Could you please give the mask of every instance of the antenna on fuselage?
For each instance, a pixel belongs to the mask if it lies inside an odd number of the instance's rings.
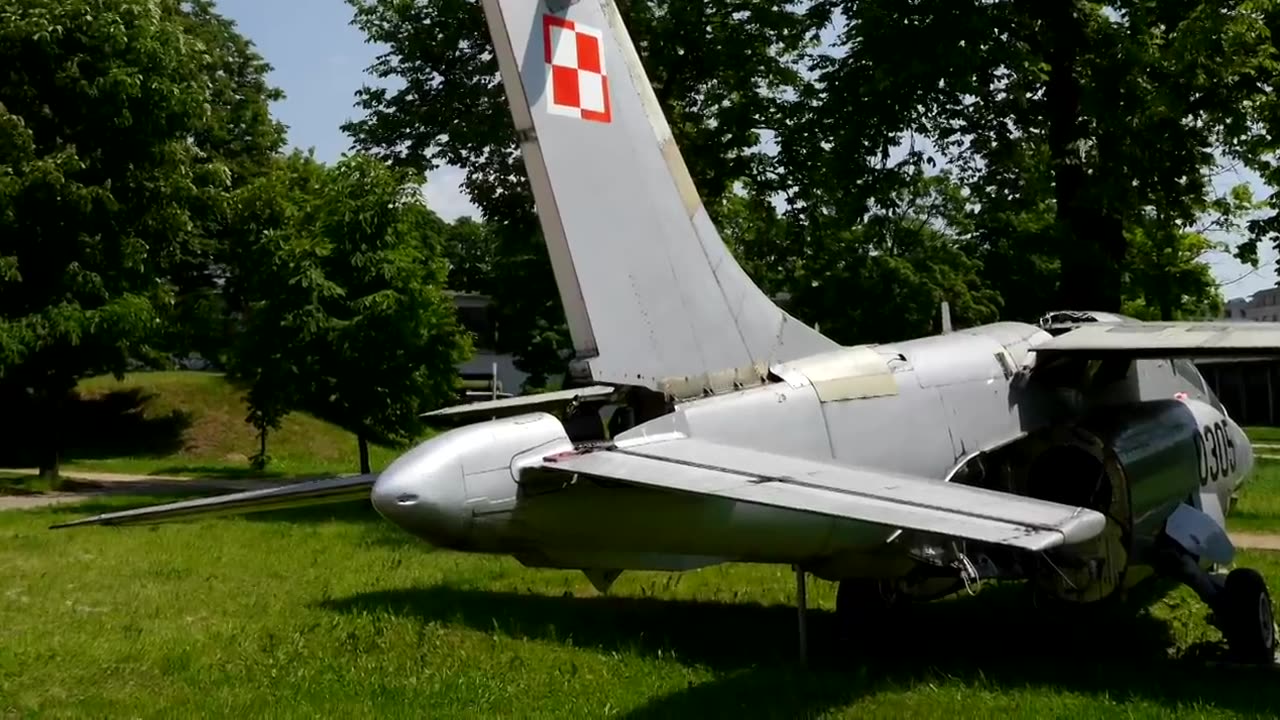
[[[949,302],[945,301],[941,301],[941,322],[942,334],[947,334],[952,332],[953,328]]]

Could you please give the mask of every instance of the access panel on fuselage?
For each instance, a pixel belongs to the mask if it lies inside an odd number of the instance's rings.
[[[835,458],[838,462],[862,467],[898,471],[926,477],[942,478],[951,470],[955,459],[948,426],[944,419],[945,411],[936,392],[922,388],[909,361],[892,358],[889,363],[897,389],[894,395],[823,402],[822,409]],[[881,352],[887,359],[897,355],[897,350]]]
[[[953,334],[899,345],[912,362],[923,390],[938,396],[950,434],[954,459],[1016,437],[1022,430],[1017,411],[1011,407],[1009,383],[1016,369],[1004,346],[992,338],[977,334]]]

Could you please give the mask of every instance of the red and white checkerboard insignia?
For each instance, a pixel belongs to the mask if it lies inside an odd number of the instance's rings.
[[[610,123],[612,118],[609,84],[604,62],[603,33],[599,30],[557,16],[543,15],[543,34],[546,62],[548,67],[546,95],[548,112],[597,122]]]

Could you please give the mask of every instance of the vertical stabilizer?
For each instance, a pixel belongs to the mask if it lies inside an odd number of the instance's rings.
[[[834,349],[838,345],[783,312],[748,277],[727,250],[698,195],[613,0],[482,0],[577,356],[587,360],[594,381],[647,387],[683,397],[759,382],[768,365]]]

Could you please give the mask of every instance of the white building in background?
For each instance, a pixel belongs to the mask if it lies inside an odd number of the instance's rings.
[[[1247,298],[1236,298],[1227,301],[1224,307],[1223,315],[1224,319],[1280,322],[1280,286],[1259,291]]]
[[[472,358],[457,367],[468,395],[474,399],[485,399],[495,394],[499,397],[520,394],[522,386],[528,375],[515,367],[513,354],[496,352],[496,328],[491,313],[492,300],[487,296],[474,293],[450,292],[454,299],[459,321],[472,335],[474,353]]]

